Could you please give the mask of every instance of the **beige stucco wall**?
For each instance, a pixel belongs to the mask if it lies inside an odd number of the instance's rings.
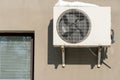
[[[101,68],[98,69],[96,66],[97,58],[91,54],[90,54],[89,50],[84,48],[80,49],[76,49],[70,48],[72,49],[66,49],[66,67],[62,69],[61,62],[61,56],[60,51],[58,48],[54,48],[52,45],[52,23],[51,19],[53,18],[53,7],[57,0],[0,0],[0,31],[15,31],[17,30],[22,31],[26,31],[30,30],[31,31],[35,31],[35,53],[34,51],[35,57],[35,70],[34,75],[35,73],[34,79],[37,80],[119,80],[120,78],[120,60],[119,62],[120,56],[120,45],[119,47],[120,41],[120,36],[119,38],[120,30],[120,0],[79,0],[81,1],[93,3],[103,6],[111,6],[112,10],[112,27],[115,31],[115,38],[116,42],[108,49],[107,56],[108,58],[105,59],[106,64],[110,66],[112,68],[111,69],[102,63]]]

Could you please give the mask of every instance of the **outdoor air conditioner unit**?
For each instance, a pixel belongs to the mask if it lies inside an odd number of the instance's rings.
[[[72,2],[74,3],[69,2],[65,2],[60,0],[56,5],[54,8],[53,29],[53,45],[56,47],[61,47],[62,51],[62,65],[64,68],[65,64],[65,47],[98,47],[98,67],[100,67],[101,57],[101,55],[102,49],[111,45],[111,8],[109,7],[102,7],[93,5],[85,4],[87,3]],[[75,5],[78,4],[77,6]],[[84,3],[84,7],[83,5]]]
[[[111,44],[111,12],[111,8],[109,7],[88,7],[90,6],[84,7],[86,6],[80,7],[58,7],[60,6],[56,7],[55,5],[54,10],[54,15],[53,22],[54,20],[53,33],[53,45],[57,47],[63,46],[68,47],[91,47],[106,46],[110,46]]]

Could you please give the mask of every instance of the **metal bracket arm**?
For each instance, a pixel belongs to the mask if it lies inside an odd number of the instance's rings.
[[[64,69],[65,65],[65,47],[63,46],[61,46],[62,54],[62,66]]]
[[[101,55],[102,47],[98,47],[98,62],[97,67],[100,68],[101,64],[100,66],[101,60]]]

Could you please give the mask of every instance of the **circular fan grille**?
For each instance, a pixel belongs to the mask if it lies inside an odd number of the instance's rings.
[[[68,10],[62,13],[59,17],[57,23],[57,30],[60,37],[67,42],[72,43],[77,43],[84,40],[88,35],[90,30],[90,23],[88,18],[86,14],[79,10],[75,9],[72,9]]]

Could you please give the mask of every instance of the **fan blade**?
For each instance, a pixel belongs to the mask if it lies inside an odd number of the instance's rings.
[[[77,29],[76,27],[75,29],[75,24],[71,23],[73,24],[69,25],[70,27],[69,26],[69,31],[64,33],[62,36],[67,37],[72,35]],[[74,29],[73,27],[74,25]]]

